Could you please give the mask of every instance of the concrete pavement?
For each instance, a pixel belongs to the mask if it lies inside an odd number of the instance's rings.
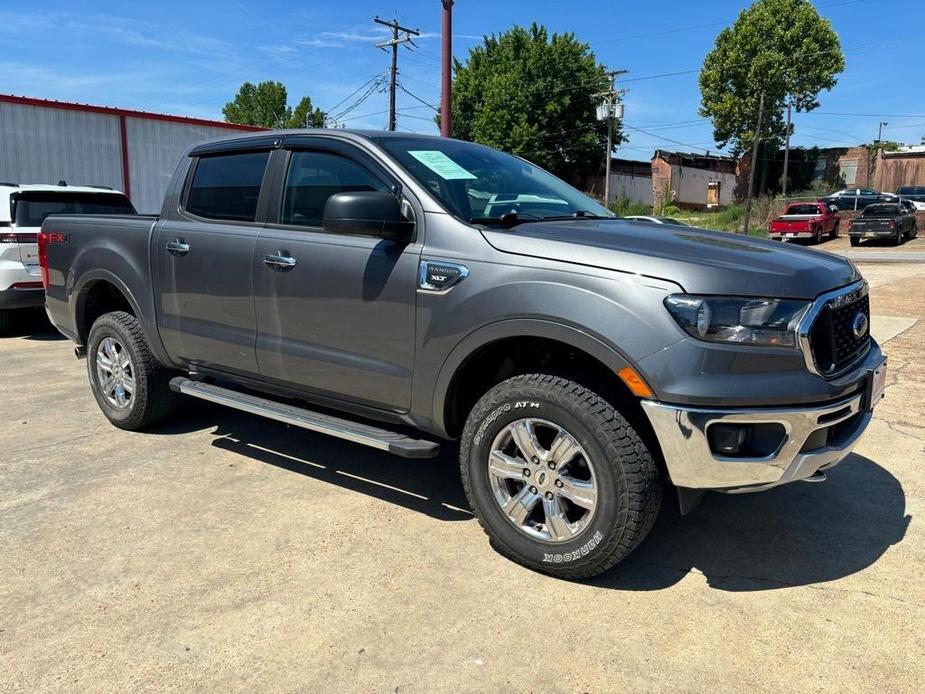
[[[69,344],[46,331],[0,340],[0,688],[2,692],[255,691],[491,692],[496,691],[920,691],[925,677],[925,435],[925,269],[879,265],[861,268],[872,282],[873,329],[888,339],[889,389],[856,453],[819,484],[800,483],[753,496],[709,495],[694,513],[682,519],[668,502],[648,540],[617,569],[592,581],[571,584],[532,573],[497,556],[467,510],[452,449],[433,461],[405,460],[199,402],[188,404],[169,425],[143,435],[115,430],[100,414],[88,388],[84,363],[74,360]]]

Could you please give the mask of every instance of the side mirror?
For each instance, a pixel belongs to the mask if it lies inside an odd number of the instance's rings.
[[[323,212],[323,227],[326,231],[348,234],[370,235],[405,244],[411,240],[414,224],[403,217],[399,200],[394,194],[379,191],[337,192],[327,200]]]

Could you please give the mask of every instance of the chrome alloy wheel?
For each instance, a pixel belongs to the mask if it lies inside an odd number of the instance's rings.
[[[135,389],[134,373],[128,351],[122,344],[112,337],[106,337],[100,342],[96,356],[96,372],[97,382],[101,392],[109,404],[118,409],[128,408],[131,404]]]
[[[519,530],[533,539],[554,543],[571,540],[585,529],[593,517],[597,502],[597,488],[593,466],[587,454],[575,438],[559,425],[541,419],[527,418],[511,422],[499,432],[492,445],[488,463],[489,478],[495,500],[506,518]]]

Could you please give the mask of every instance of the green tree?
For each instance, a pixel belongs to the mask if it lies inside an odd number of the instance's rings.
[[[266,81],[256,84],[244,82],[239,89],[233,101],[226,103],[222,111],[227,122],[233,123],[259,126],[276,129],[285,128],[323,127],[326,115],[320,108],[314,108],[309,97],[303,97],[295,109],[287,105],[288,96],[286,87],[280,82]]]
[[[711,51],[706,57],[699,77],[702,101],[700,114],[712,120],[715,140],[721,147],[731,143],[733,153],[737,155],[750,148],[754,138],[760,94],[764,92],[765,102],[762,136],[768,146],[779,147],[787,133],[783,112],[789,102],[798,111],[807,112],[819,107],[818,95],[823,90],[830,90],[837,82],[836,75],[843,71],[845,64],[838,37],[828,20],[822,18],[808,0],[759,0],[741,13],[732,26],[720,32]]]
[[[484,37],[482,44],[471,49],[465,63],[455,61],[453,91],[453,136],[481,143],[522,156],[573,182],[583,182],[587,175],[602,168],[606,143],[606,125],[596,119],[596,108],[601,99],[599,94],[610,87],[604,66],[598,64],[588,45],[577,41],[572,33],[548,35],[547,29],[534,23],[529,29],[517,26],[502,34]],[[619,122],[614,142],[621,142]]]
[[[320,128],[325,127],[326,113],[317,107],[313,107],[311,98],[306,96],[302,98],[298,105],[294,108],[286,126],[290,128]]]

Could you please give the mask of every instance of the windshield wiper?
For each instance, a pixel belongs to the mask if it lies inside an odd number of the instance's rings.
[[[498,217],[474,217],[469,220],[473,223],[490,224],[496,224],[504,228],[509,229],[522,223],[537,222],[543,221],[547,218],[534,215],[528,212],[518,212],[513,210]]]
[[[569,215],[556,215],[546,216],[542,218],[545,221],[550,221],[574,219],[592,218],[596,219],[601,218],[605,218],[604,216],[595,214],[584,210],[577,210]]]

